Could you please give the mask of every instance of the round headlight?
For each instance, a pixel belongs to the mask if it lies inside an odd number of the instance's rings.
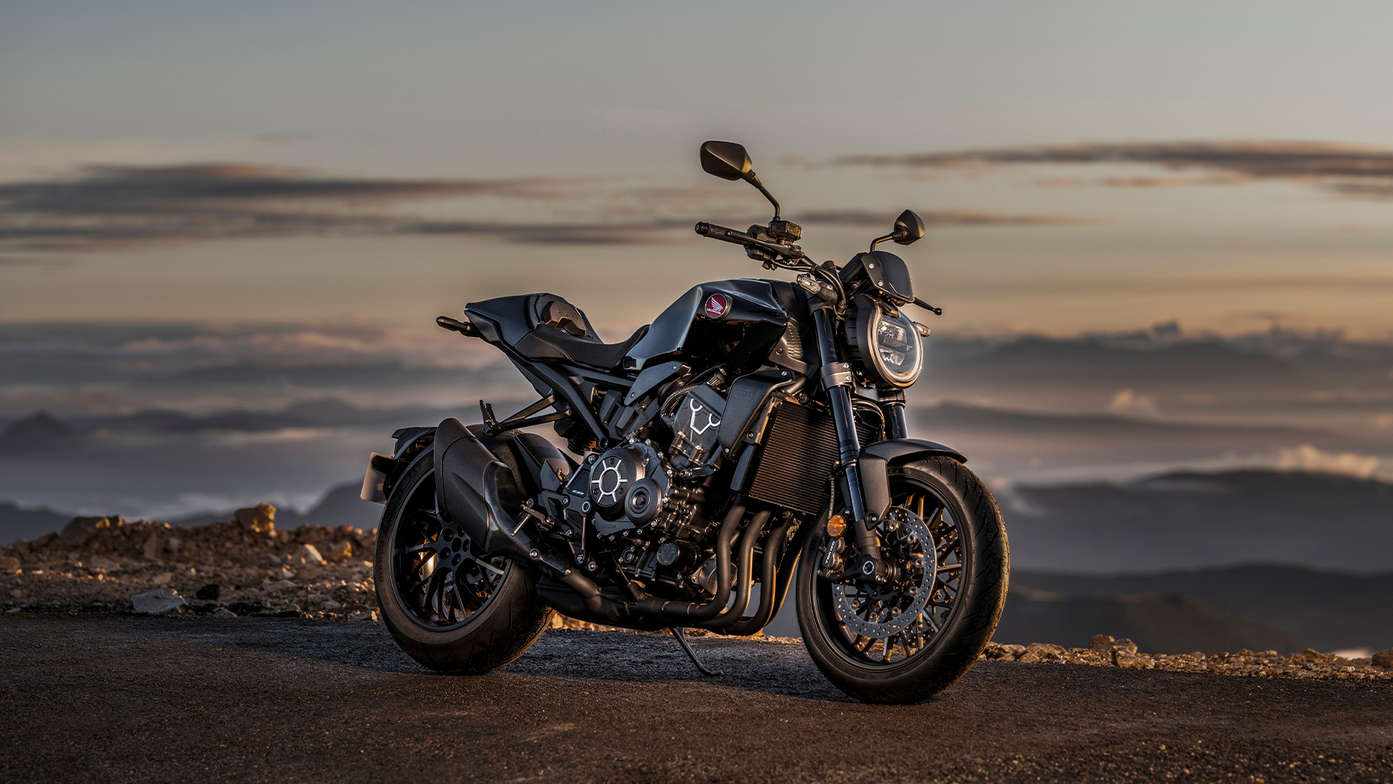
[[[878,303],[863,300],[859,305],[854,336],[857,352],[870,375],[881,384],[896,387],[908,387],[915,383],[922,370],[923,356],[919,333],[913,321],[901,311],[891,315]]]

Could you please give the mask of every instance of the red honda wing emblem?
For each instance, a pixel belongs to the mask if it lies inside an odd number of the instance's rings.
[[[730,309],[730,299],[726,295],[718,293],[713,293],[705,300],[704,311],[706,316],[711,319],[718,319],[724,317]]]

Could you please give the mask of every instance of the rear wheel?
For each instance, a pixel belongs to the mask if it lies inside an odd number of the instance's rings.
[[[1009,552],[1004,523],[994,498],[975,475],[958,462],[947,458],[929,458],[893,467],[890,478],[892,506],[876,529],[884,561],[892,567],[892,577],[885,583],[869,584],[853,580],[833,581],[821,572],[827,536],[812,536],[800,561],[797,577],[797,609],[803,640],[814,661],[829,679],[850,696],[874,703],[909,703],[921,701],[949,686],[970,668],[992,636],[1005,602],[1009,569]]]
[[[522,654],[545,629],[552,613],[535,595],[533,578],[526,570],[501,557],[486,558],[471,551],[468,537],[436,514],[434,468],[428,453],[407,469],[388,500],[378,534],[374,570],[376,592],[383,621],[400,647],[420,664],[437,671],[476,674],[504,666]]]

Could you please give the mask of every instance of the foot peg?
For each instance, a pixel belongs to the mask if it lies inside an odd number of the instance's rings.
[[[701,674],[710,677],[719,677],[722,673],[710,669],[703,664],[698,658],[689,643],[682,627],[672,626],[669,630]]]

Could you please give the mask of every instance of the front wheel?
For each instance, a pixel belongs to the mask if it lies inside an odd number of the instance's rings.
[[[798,617],[804,643],[816,664],[833,683],[850,696],[872,703],[912,703],[922,701],[951,685],[973,665],[994,632],[1006,599],[1009,569],[1009,550],[1003,518],[992,495],[975,475],[954,459],[934,457],[895,466],[889,475],[892,505],[875,530],[885,561],[893,573],[886,583],[869,584],[853,580],[833,581],[824,574],[825,533],[810,537],[799,563],[796,588]]]

